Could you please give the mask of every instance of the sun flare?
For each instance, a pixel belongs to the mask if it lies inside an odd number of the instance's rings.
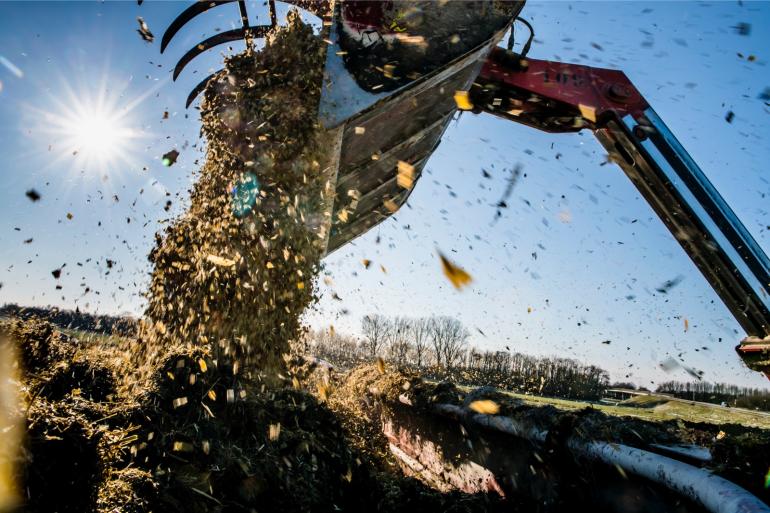
[[[136,168],[141,160],[140,155],[139,140],[149,135],[136,128],[137,122],[132,113],[153,90],[144,91],[140,96],[130,99],[125,96],[128,83],[103,76],[98,80],[79,87],[74,87],[64,81],[54,94],[50,94],[51,103],[50,108],[31,107],[30,110],[38,130],[44,134],[47,150],[55,155],[55,161],[48,163],[55,166],[64,164],[74,171],[87,176],[100,176],[124,173]]]

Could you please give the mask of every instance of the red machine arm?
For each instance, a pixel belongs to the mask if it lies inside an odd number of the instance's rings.
[[[624,171],[703,274],[749,336],[736,348],[749,366],[770,375],[770,260],[693,160],[627,77],[620,71],[563,63],[522,58],[515,53],[496,48],[485,63],[470,92],[475,111],[489,113],[548,132],[575,132],[585,128],[592,130],[611,157]]]

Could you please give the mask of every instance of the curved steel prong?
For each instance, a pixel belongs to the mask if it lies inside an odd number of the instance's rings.
[[[197,84],[189,94],[186,100],[185,108],[189,108],[189,107],[196,98],[205,88],[210,80],[215,76],[223,70],[219,70],[205,78],[204,80]]]
[[[203,41],[191,49],[180,59],[175,68],[173,74],[173,80],[176,80],[180,73],[189,62],[197,56],[217,45],[245,38],[245,28],[239,28],[217,34]],[[264,37],[272,27],[259,25],[248,27],[251,37]]]
[[[237,0],[199,0],[182,12],[169,26],[163,35],[160,48],[161,53],[163,53],[169,42],[180,29],[184,25],[198,15],[216,6],[232,2]]]

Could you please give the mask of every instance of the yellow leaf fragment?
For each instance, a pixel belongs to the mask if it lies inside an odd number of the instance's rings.
[[[439,252],[438,254],[441,262],[443,272],[445,275],[456,289],[460,290],[465,286],[472,282],[472,278],[465,270],[448,260],[444,255]]]
[[[193,450],[193,445],[188,442],[179,441],[175,441],[173,444],[173,451],[178,452],[192,452]]]
[[[384,374],[385,372],[385,364],[384,360],[380,357],[378,357],[376,361],[377,368],[380,374]]]
[[[474,106],[469,97],[469,91],[456,91],[454,95],[454,99],[456,103],[458,109],[463,110],[471,110]]]
[[[363,266],[364,264],[365,269],[367,269],[369,268],[371,264],[371,260],[367,259],[363,259],[362,262]]]
[[[689,328],[689,322],[687,318],[684,318],[684,331],[687,332]]]
[[[187,404],[188,402],[188,398],[183,396],[175,399],[172,401],[172,405],[174,409],[178,408]]]
[[[582,104],[578,104],[579,109],[582,117],[592,122],[596,123],[596,107],[589,106]]]
[[[354,130],[356,135],[361,135],[365,134],[365,127],[357,126],[356,126]]]
[[[207,372],[207,365],[204,359],[202,358],[201,357],[198,361],[199,366],[202,372]]]
[[[721,430],[717,433],[716,438],[717,440],[721,440],[725,438],[727,436],[725,432]]]
[[[215,401],[216,401],[216,394],[214,390],[212,389],[210,390],[209,390],[207,394],[210,400]]]
[[[206,260],[216,265],[226,267],[230,267],[235,265],[235,261],[227,258],[215,255],[210,254],[206,256]]]
[[[391,212],[391,213],[395,213],[399,208],[398,204],[394,201],[391,199],[385,199],[383,203],[387,210]]]
[[[397,166],[397,186],[407,189],[411,189],[413,185],[416,174],[414,166],[406,162],[402,161],[398,161]]]
[[[270,424],[269,427],[269,433],[268,433],[270,441],[274,441],[278,439],[280,435],[281,427],[280,423],[276,423],[278,424]]]
[[[500,408],[499,408],[498,404],[491,400],[478,400],[470,403],[469,408],[473,411],[477,413],[490,415],[494,415],[498,413]]]
[[[319,398],[323,401],[327,401],[329,396],[329,387],[327,384],[319,382],[317,385],[317,389]]]

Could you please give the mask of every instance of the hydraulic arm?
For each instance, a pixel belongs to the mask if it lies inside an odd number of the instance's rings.
[[[613,160],[620,166],[703,274],[748,335],[737,349],[751,367],[770,375],[770,305],[770,260],[694,161],[627,77],[620,71],[525,58],[501,48],[494,48],[469,93],[474,110],[486,112],[548,132],[573,132],[590,128]]]

